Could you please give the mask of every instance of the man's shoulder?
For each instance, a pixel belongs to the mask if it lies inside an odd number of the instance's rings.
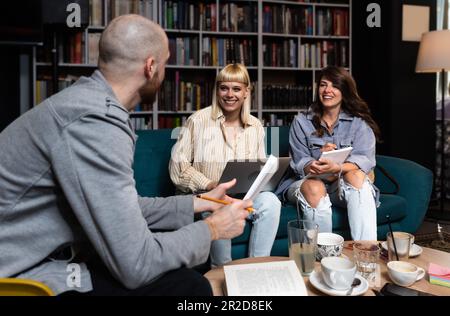
[[[91,78],[81,77],[76,83],[49,98],[49,105],[54,113],[63,125],[67,125],[84,117],[89,116],[97,116],[109,120],[116,121],[121,124],[127,125],[129,114],[127,110],[123,108],[114,100],[114,96],[110,95],[109,91],[100,84]]]

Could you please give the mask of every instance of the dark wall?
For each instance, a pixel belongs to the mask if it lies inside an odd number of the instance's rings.
[[[1,71],[0,80],[0,132],[15,119],[20,115],[20,95],[19,86],[20,72],[19,55],[20,51],[19,48],[10,46],[0,46],[0,67]]]
[[[436,79],[435,74],[421,74],[415,73],[416,60],[420,42],[405,42],[401,41],[402,31],[402,4],[430,6],[431,19],[430,24],[430,30],[436,30],[436,2],[428,0],[413,0],[401,1],[383,0],[379,1],[367,0],[355,0],[352,7],[353,11],[353,60],[352,71],[357,82],[361,96],[368,102],[374,116],[382,131],[383,143],[379,144],[377,148],[378,153],[395,156],[412,160],[434,170],[435,153]],[[366,9],[369,3],[378,3],[381,7],[381,28],[369,28],[365,22],[369,14]]]

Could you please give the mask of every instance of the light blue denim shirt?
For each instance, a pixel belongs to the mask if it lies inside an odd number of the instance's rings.
[[[376,166],[375,154],[376,142],[375,136],[372,130],[366,122],[360,118],[352,116],[345,112],[341,112],[331,135],[323,123],[324,135],[320,137],[314,134],[316,130],[313,124],[313,113],[301,114],[296,117],[291,126],[289,138],[290,152],[292,158],[290,166],[294,174],[281,183],[276,193],[282,193],[295,181],[305,177],[304,168],[311,162],[320,158],[321,154],[320,149],[327,143],[332,143],[337,145],[337,149],[341,149],[347,147],[352,146],[353,150],[346,161],[356,164],[359,168],[367,174]]]

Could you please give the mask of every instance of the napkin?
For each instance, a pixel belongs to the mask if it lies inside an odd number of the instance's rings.
[[[450,268],[441,266],[433,263],[429,263],[428,273],[430,277],[430,283],[443,286],[450,287]]]

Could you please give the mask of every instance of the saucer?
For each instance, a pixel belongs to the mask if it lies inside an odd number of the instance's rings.
[[[423,251],[423,249],[419,246],[417,244],[413,244],[411,249],[410,250],[409,257],[415,257],[420,255]],[[382,244],[383,249],[387,251],[388,250],[387,246],[387,242],[385,240]]]
[[[333,296],[347,296],[346,294],[349,290],[336,290],[330,287],[324,282],[321,271],[317,272],[315,269],[310,276],[309,279],[310,282],[315,288],[324,293]],[[358,278],[361,282],[361,284],[355,287],[352,292],[350,296],[357,296],[362,295],[368,290],[369,286],[367,280],[356,273],[355,278]]]

